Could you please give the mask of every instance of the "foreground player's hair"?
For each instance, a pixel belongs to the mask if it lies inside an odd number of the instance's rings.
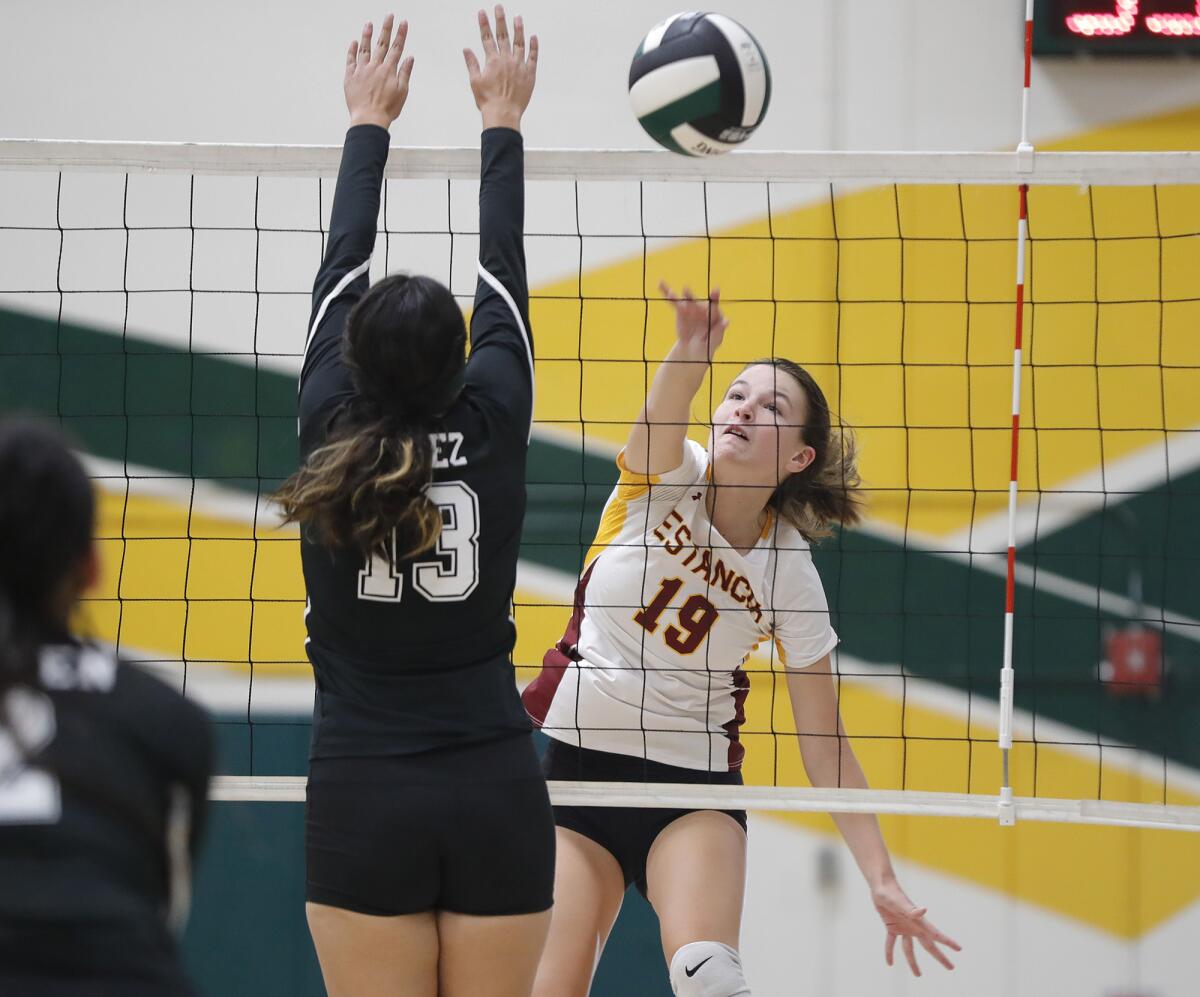
[[[449,408],[462,388],[466,331],[462,313],[450,291],[433,278],[393,274],[376,283],[351,310],[342,347],[357,393],[336,415],[329,438],[275,493],[288,521],[309,528],[314,539],[327,547],[356,548],[365,554],[399,561],[428,549],[435,544],[443,525],[440,511],[425,492],[432,479],[433,457],[429,434],[437,418]]]
[[[0,572],[0,704],[11,686],[34,682],[38,647],[42,642],[65,639],[70,611],[85,583],[92,540],[95,504],[91,484],[79,460],[73,455],[64,437],[50,426],[28,419],[0,419]],[[0,707],[0,724],[6,719]]]
[[[861,520],[863,504],[854,435],[848,427],[835,427],[827,400],[821,388],[809,372],[793,361],[783,358],[765,358],[748,363],[743,370],[756,366],[770,366],[791,376],[800,385],[805,397],[805,417],[801,432],[804,443],[813,448],[815,455],[808,467],[785,478],[774,491],[767,505],[789,522],[810,542],[830,535],[832,525],[852,526]]]

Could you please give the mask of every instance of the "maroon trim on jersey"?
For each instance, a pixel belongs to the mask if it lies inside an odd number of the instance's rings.
[[[577,584],[574,599],[574,609],[562,638],[544,656],[542,669],[538,676],[527,686],[522,694],[522,701],[531,720],[539,729],[543,723],[558,687],[566,672],[567,668],[581,660],[577,647],[585,610],[585,596],[586,588],[596,561],[595,559]]]
[[[734,715],[733,719],[722,726],[729,740],[728,759],[729,771],[740,770],[745,754],[745,748],[740,742],[739,731],[745,720],[744,704],[750,688],[750,679],[740,666],[732,674]]]

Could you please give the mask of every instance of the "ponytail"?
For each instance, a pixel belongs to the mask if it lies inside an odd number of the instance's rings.
[[[314,541],[331,548],[355,548],[368,557],[378,555],[392,564],[428,550],[436,543],[442,528],[441,512],[426,491],[432,480],[433,452],[428,430],[419,425],[398,425],[394,416],[367,411],[361,403],[347,410],[327,443],[313,452],[303,466],[284,482],[274,496],[284,510],[285,520],[308,528]]]
[[[342,356],[354,388],[353,400],[334,418],[327,441],[274,493],[288,521],[300,524],[314,541],[326,547],[357,549],[367,557],[377,555],[392,564],[428,550],[436,543],[442,528],[441,512],[427,494],[434,470],[430,426],[454,404],[464,386],[464,351],[466,331],[462,312],[450,290],[430,277],[393,274],[378,281],[352,306],[342,340]]]
[[[15,712],[13,690],[37,684],[36,666],[39,651],[35,642],[31,641],[19,625],[17,613],[7,593],[0,587],[0,727],[9,732],[20,755],[26,755],[28,747],[22,740],[20,718]]]
[[[775,490],[768,504],[783,518],[793,524],[807,541],[811,542],[830,536],[832,523],[847,527],[859,523],[863,516],[863,502],[857,463],[856,441],[851,429],[831,429],[824,459],[819,466],[816,458],[809,467],[784,480]]]
[[[39,645],[45,642],[68,638],[66,614],[77,591],[73,579],[91,547],[95,504],[91,483],[78,459],[73,455],[65,438],[52,426],[32,419],[0,419],[0,559],[0,705],[15,686],[35,684]],[[9,720],[0,707],[0,723]]]
[[[30,669],[30,657],[17,629],[14,608],[6,592],[0,588],[0,721],[5,720],[3,704],[8,691],[14,686],[28,681]]]

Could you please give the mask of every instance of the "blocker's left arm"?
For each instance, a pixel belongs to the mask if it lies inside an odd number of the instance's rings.
[[[914,937],[943,967],[955,968],[940,946],[960,951],[960,946],[925,918],[926,910],[912,903],[899,885],[875,814],[830,814],[872,891],[872,900],[887,929],[884,958],[891,966],[896,939],[901,937],[904,954],[914,975],[921,976],[913,946]],[[841,721],[836,688],[833,680],[829,654],[810,666],[788,672],[787,679],[803,762],[812,786],[858,789],[870,788]]]

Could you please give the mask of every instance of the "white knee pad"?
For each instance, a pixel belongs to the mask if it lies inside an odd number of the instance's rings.
[[[751,993],[745,980],[739,954],[736,950],[722,943],[710,941],[701,941],[684,945],[675,954],[670,965],[670,980],[675,997],[748,997]]]

